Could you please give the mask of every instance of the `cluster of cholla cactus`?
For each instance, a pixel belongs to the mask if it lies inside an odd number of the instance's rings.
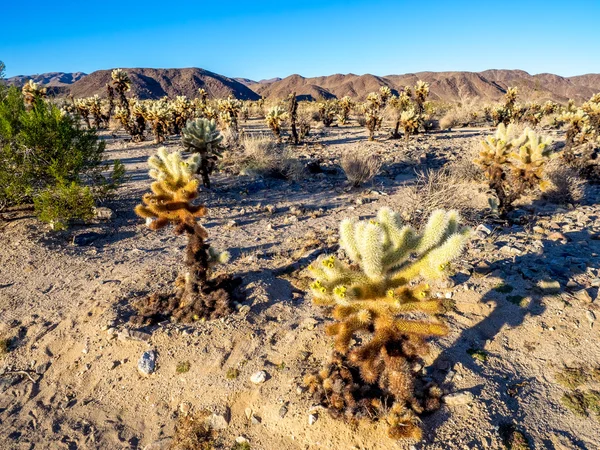
[[[368,131],[370,141],[374,140],[374,134],[381,126],[383,122],[382,110],[385,103],[380,93],[373,92],[368,94],[365,103],[363,104],[363,108],[365,120],[365,125]]]
[[[489,136],[482,143],[483,148],[475,162],[483,169],[491,189],[496,193],[496,199],[490,200],[490,205],[503,216],[511,210],[515,201],[527,193],[538,189],[543,190],[547,187],[547,183],[543,178],[543,172],[552,152],[551,139],[542,137],[527,127],[521,135],[517,135],[513,124],[505,126],[502,122],[493,136]]]
[[[337,105],[338,107],[336,116],[337,120],[340,125],[345,125],[349,119],[350,113],[355,106],[355,102],[348,96],[344,96],[344,97],[338,100]]]
[[[154,136],[154,143],[158,144],[164,142],[170,126],[173,122],[173,114],[167,99],[161,99],[161,100],[148,103],[143,110],[145,120],[151,124],[152,129]]]
[[[283,122],[289,117],[288,113],[283,107],[279,105],[275,105],[269,109],[265,117],[265,121],[279,142],[281,141],[281,134]]]
[[[31,109],[35,106],[36,101],[45,99],[47,94],[47,88],[41,86],[37,83],[30,79],[23,85],[22,90],[23,97],[25,105],[27,109]]]
[[[196,169],[202,178],[203,184],[206,188],[210,188],[210,181],[209,176],[216,166],[216,162],[221,155],[221,149],[220,145],[222,138],[215,121],[203,118],[190,120],[182,130],[182,142],[188,151],[199,154],[199,162]]]
[[[335,99],[331,99],[327,100],[322,98],[318,103],[318,111],[319,119],[325,127],[330,127],[333,123],[335,119],[338,109],[337,103]]]
[[[231,95],[226,99],[220,99],[217,101],[217,105],[219,112],[219,121],[223,129],[231,128],[234,132],[238,130],[238,117],[240,113],[242,105],[241,101],[236,99]]]
[[[113,98],[101,99],[97,94],[92,97],[74,99],[71,95],[70,99],[72,107],[79,117],[84,121],[88,128],[92,128],[92,126],[98,129],[105,129],[109,127],[110,120],[114,107]]]
[[[418,233],[412,227],[403,225],[399,215],[384,207],[373,220],[358,221],[347,219],[340,224],[340,246],[350,260],[349,264],[333,256],[322,255],[308,269],[315,280],[310,286],[315,304],[331,308],[335,322],[326,327],[327,334],[334,337],[335,347],[330,363],[320,372],[306,376],[304,380],[315,400],[323,404],[335,416],[351,420],[381,418],[387,421],[389,437],[421,439],[418,414],[435,410],[440,406],[441,390],[433,383],[420,378],[417,373],[422,367],[422,357],[428,353],[427,337],[447,335],[448,327],[439,317],[446,309],[441,299],[431,297],[429,282],[443,277],[450,262],[460,254],[469,236],[469,231],[460,226],[458,212],[434,211],[422,232]]]
[[[563,160],[570,166],[576,169],[583,177],[595,182],[600,181],[600,93],[594,95],[579,108],[575,108],[573,104],[568,106],[566,111],[557,117],[558,124],[566,125],[566,137],[565,148],[562,153]]]
[[[220,317],[231,312],[230,290],[236,285],[230,277],[210,280],[210,271],[216,264],[228,262],[230,255],[226,252],[218,252],[206,243],[208,232],[198,222],[198,218],[204,216],[207,210],[205,206],[192,204],[198,194],[199,180],[194,176],[202,156],[193,154],[188,160],[183,160],[179,152],[169,153],[164,147],[148,160],[151,169],[149,173],[154,180],[151,185],[152,193],[145,194],[142,199],[143,203],[135,207],[136,214],[145,219],[148,227],[153,230],[158,230],[172,224],[177,235],[186,234],[188,239],[185,261],[185,272],[176,280],[176,290],[174,294],[155,294],[137,304],[139,314],[132,320],[140,324],[162,320],[169,316],[181,321],[189,322]]]
[[[111,73],[112,87],[118,98],[119,104],[115,109],[115,117],[131,137],[132,141],[137,142],[144,140],[144,133],[146,125],[145,112],[145,107],[135,99],[127,99],[126,94],[131,88],[131,81],[127,73],[121,69],[114,69]]]
[[[392,96],[389,102],[389,105],[394,114],[395,118],[395,122],[394,129],[392,132],[392,138],[396,139],[400,137],[399,129],[402,123],[402,113],[410,109],[411,107],[411,98],[412,92],[410,88],[406,88],[397,96]]]
[[[518,89],[515,87],[509,87],[506,92],[504,96],[504,104],[496,107],[491,111],[491,117],[493,121],[495,126],[497,126],[501,123],[507,125],[512,122],[515,118],[515,108],[516,102],[518,95]]]

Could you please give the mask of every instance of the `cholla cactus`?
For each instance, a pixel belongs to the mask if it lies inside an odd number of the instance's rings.
[[[430,90],[429,88],[429,84],[419,79],[416,84],[414,90],[415,106],[416,114],[421,115],[424,113],[425,109],[424,105],[426,100],[429,95]]]
[[[269,109],[266,115],[265,120],[266,123],[272,131],[278,141],[281,141],[281,129],[283,122],[288,118],[288,114],[281,106],[277,105]]]
[[[474,162],[483,168],[491,188],[495,191],[497,198],[497,207],[501,215],[505,215],[512,207],[513,203],[528,191],[539,189],[544,190],[547,184],[542,178],[543,171],[551,153],[551,139],[543,138],[527,127],[521,135],[516,135],[514,125],[510,124],[507,128],[504,124],[500,124],[494,136],[489,136],[482,143],[483,149],[478,157]],[[491,206],[496,206],[494,202],[490,201]]]
[[[335,100],[320,100],[318,103],[318,109],[319,119],[321,120],[325,127],[330,127],[334,120],[336,116],[337,112],[337,106]]]
[[[89,102],[85,99],[74,99],[73,101],[77,112],[82,119],[83,119],[89,129],[91,125],[89,117],[90,113],[90,107]]]
[[[172,111],[166,98],[158,101],[148,103],[146,107],[143,111],[143,113],[145,120],[151,123],[152,128],[155,138],[154,143],[157,144],[164,142],[165,138],[173,119]]]
[[[338,112],[336,116],[339,124],[344,125],[348,122],[350,112],[355,105],[355,103],[349,96],[345,96],[338,101]]]
[[[400,137],[399,130],[401,123],[401,114],[405,111],[410,108],[411,102],[410,96],[408,95],[406,91],[402,91],[398,96],[394,96],[390,99],[389,103],[395,114],[395,125],[394,130],[392,133],[392,138],[396,139]]]
[[[172,128],[173,134],[179,134],[189,119],[190,120],[193,116],[193,108],[192,103],[188,100],[186,96],[177,96],[173,102],[171,102],[172,124]]]
[[[381,399],[369,397],[374,390],[367,388],[377,386],[383,396],[391,397],[394,402],[386,418],[390,437],[420,439],[421,435],[417,414],[438,409],[441,392],[437,387],[425,386],[416,378],[412,368],[415,364],[422,364],[421,358],[428,352],[426,337],[447,335],[448,327],[437,316],[445,311],[441,300],[430,296],[429,282],[443,277],[449,263],[460,254],[469,236],[469,230],[459,227],[459,217],[457,212],[434,211],[422,233],[417,233],[412,227],[403,225],[399,215],[387,208],[382,208],[374,220],[367,221],[343,220],[340,226],[340,245],[352,263],[347,264],[333,256],[323,255],[308,268],[315,281],[310,285],[314,304],[333,307],[332,316],[337,321],[326,328],[327,334],[335,338],[335,352],[332,363],[317,375],[309,375],[305,380],[317,400],[325,403],[334,414],[347,417],[371,417],[384,412],[386,407]],[[432,320],[417,319],[415,315],[432,316]],[[360,332],[362,338],[359,344],[352,339]]]
[[[410,108],[410,109],[403,111],[400,116],[400,124],[404,131],[404,136],[407,142],[409,141],[411,135],[417,134],[421,122],[421,118],[414,108]]]
[[[36,101],[45,99],[47,92],[47,88],[41,86],[37,83],[30,79],[26,82],[22,88],[25,106],[30,110],[34,106]]]
[[[221,121],[225,128],[232,128],[234,132],[238,130],[238,116],[241,110],[242,102],[236,99],[230,95],[227,99],[219,99],[217,103],[218,108],[224,117],[220,117]]]
[[[199,118],[188,122],[182,131],[182,142],[188,151],[200,154],[200,162],[197,169],[201,176],[205,187],[210,189],[210,181],[209,176],[215,168],[217,159],[221,156],[220,149],[220,144],[222,140],[222,136],[218,130],[215,121],[202,118]]]
[[[206,206],[192,204],[197,195],[198,183],[195,172],[200,160],[200,155],[192,155],[188,160],[183,160],[179,152],[170,153],[163,147],[147,161],[151,168],[149,174],[155,181],[151,185],[152,192],[143,196],[143,204],[137,205],[134,212],[144,219],[151,230],[158,230],[170,224],[174,225],[176,234],[187,234],[188,240],[185,262],[186,271],[176,282],[177,292],[166,300],[156,293],[144,305],[145,309],[156,309],[156,304],[163,302],[166,308],[170,307],[170,313],[178,320],[189,321],[219,317],[231,312],[229,294],[221,289],[215,291],[208,278],[212,267],[219,263],[226,263],[229,259],[229,253],[217,251],[205,243],[208,233],[196,220],[206,214]],[[149,319],[145,316],[141,320]]]
[[[387,86],[381,86],[379,90],[379,97],[381,101],[381,107],[384,108],[391,97],[392,93],[391,89]]]

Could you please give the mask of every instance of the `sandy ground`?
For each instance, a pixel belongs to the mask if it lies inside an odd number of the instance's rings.
[[[518,426],[535,449],[600,449],[600,418],[577,416],[559,403],[567,389],[556,382],[555,374],[565,367],[600,367],[599,301],[600,207],[598,190],[590,186],[581,205],[565,207],[537,202],[521,210],[528,218],[523,225],[497,226],[489,236],[479,233],[453,268],[452,280],[437,287],[438,294],[454,298],[457,307],[447,315],[452,333],[432,343],[426,373],[441,382],[447,393],[469,391],[474,400],[458,406],[446,406],[423,420],[425,439],[420,443],[391,441],[381,423],[348,424],[331,419],[325,411],[316,410],[317,421],[309,426],[308,415],[314,405],[303,389],[302,376],[323,364],[332,345],[322,330],[328,319],[306,296],[302,268],[323,251],[337,251],[337,226],[344,217],[368,217],[385,205],[401,210],[415,167],[440,168],[490,131],[465,129],[416,137],[409,146],[384,136],[369,145],[387,161],[381,174],[363,190],[348,189],[342,172],[308,175],[301,183],[218,174],[214,175],[214,190],[200,194],[210,213],[204,220],[213,246],[230,249],[234,260],[219,269],[242,277],[246,300],[239,311],[223,320],[187,325],[167,323],[148,329],[130,330],[127,322],[132,300],[161,289],[168,289],[180,270],[185,240],[168,229],[152,233],[131,211],[149,185],[146,160],[158,147],[148,142],[133,144],[105,132],[109,159],[122,159],[131,177],[107,205],[117,216],[111,220],[52,234],[26,212],[15,213],[0,223],[0,336],[11,338],[11,351],[0,360],[0,449],[166,449],[179,409],[208,410],[227,419],[228,425],[219,431],[218,448],[230,449],[238,435],[247,438],[252,449],[409,449],[503,449],[500,432],[508,423]],[[363,128],[348,126],[326,130],[295,151],[303,161],[320,159],[322,167],[335,168],[341,154],[353,145],[367,145]],[[157,370],[149,377],[140,376],[136,366],[142,353],[153,348],[157,353]],[[98,232],[93,243],[79,247],[71,243],[76,233]],[[542,279],[560,282],[560,294],[550,295],[536,287]],[[249,380],[259,370],[267,371],[268,379],[258,386]],[[480,186],[472,186],[474,205],[485,205]],[[176,366],[189,361],[190,371],[178,374]],[[179,149],[179,139],[171,136],[166,146]],[[472,357],[473,351],[482,351],[486,358]],[[252,120],[247,130],[262,128]],[[599,389],[591,382],[581,389]]]

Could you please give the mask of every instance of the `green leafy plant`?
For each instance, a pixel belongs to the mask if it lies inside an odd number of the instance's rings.
[[[440,389],[434,386],[426,386],[415,375],[412,369],[428,351],[426,337],[447,335],[448,327],[438,318],[445,310],[442,300],[430,297],[428,281],[442,277],[450,261],[459,255],[469,237],[469,230],[460,227],[458,213],[435,210],[421,234],[411,227],[402,225],[400,215],[384,207],[373,220],[358,221],[347,219],[340,224],[340,247],[345,251],[351,263],[346,263],[333,256],[323,255],[308,268],[315,280],[310,286],[314,304],[331,308],[335,322],[326,328],[327,334],[334,337],[335,352],[330,363],[321,372],[307,376],[305,380],[315,400],[324,404],[335,416],[356,417],[375,417],[382,414],[388,423],[390,437],[420,439],[421,435],[417,414],[438,409],[441,395]],[[417,319],[415,313],[422,317],[430,316],[433,320]],[[386,397],[392,399],[392,405],[385,403]],[[360,333],[361,339],[353,339]]]
[[[89,187],[82,187],[73,181],[69,185],[61,182],[56,185],[41,191],[34,199],[34,207],[39,219],[42,221],[50,224],[53,230],[65,230],[68,226],[69,222],[76,219],[84,221],[91,220],[94,216],[94,210],[95,202],[94,197]]]

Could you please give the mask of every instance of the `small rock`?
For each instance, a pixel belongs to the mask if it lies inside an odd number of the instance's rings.
[[[471,392],[467,391],[459,392],[449,394],[444,396],[443,399],[444,403],[450,406],[458,406],[470,404],[474,401],[474,396]]]
[[[225,225],[225,227],[230,229],[238,226],[237,222],[234,220],[229,220]]]
[[[539,289],[543,291],[545,293],[556,293],[560,292],[560,284],[558,281],[552,280],[541,280],[538,284]]]
[[[133,331],[129,331],[129,336],[131,339],[146,342],[150,340],[151,339],[151,335],[150,333],[134,330]]]
[[[592,324],[594,323],[596,319],[595,315],[592,311],[588,310],[587,309],[586,314],[587,320]]]
[[[279,410],[279,414],[280,418],[284,418],[287,414],[288,413],[288,409],[286,404],[283,404]]]
[[[211,429],[216,430],[222,430],[227,428],[228,426],[228,421],[223,415],[213,414],[207,418],[207,424],[209,425]]]
[[[150,350],[143,353],[138,362],[138,370],[143,376],[148,376],[154,372],[156,367],[156,353],[154,350]]]
[[[265,382],[267,378],[267,373],[264,371],[260,371],[255,373],[251,376],[250,381],[255,384],[260,384]]]
[[[171,448],[172,448],[173,440],[172,438],[162,438],[151,443],[144,447],[143,450],[167,450]]]
[[[486,224],[480,224],[476,229],[476,231],[480,231],[484,233],[485,235],[489,235],[491,234],[493,230],[492,227]]]
[[[559,232],[553,232],[548,235],[547,238],[552,241],[568,241],[568,238],[563,234]]]
[[[115,215],[114,211],[109,208],[105,207],[94,207],[93,210],[96,219],[106,221],[111,220],[113,219]]]
[[[251,422],[253,425],[257,425],[261,423],[261,418],[253,414],[251,417]]]
[[[585,303],[592,303],[592,299],[590,295],[586,289],[582,289],[574,293],[575,298]]]
[[[253,414],[253,412],[251,408],[245,408],[245,415],[248,420],[250,420]]]
[[[73,242],[72,240],[73,245],[80,246],[86,246],[90,244],[98,239],[102,236],[100,233],[92,232],[84,232],[76,234],[73,238]]]
[[[313,318],[307,318],[302,321],[301,325],[303,329],[312,330],[314,330],[315,327],[318,322]]]
[[[249,443],[248,439],[242,436],[238,436],[237,438],[236,436],[235,442],[239,444]]]
[[[309,414],[308,419],[308,421],[309,425],[313,425],[318,419],[318,415],[314,414]]]

